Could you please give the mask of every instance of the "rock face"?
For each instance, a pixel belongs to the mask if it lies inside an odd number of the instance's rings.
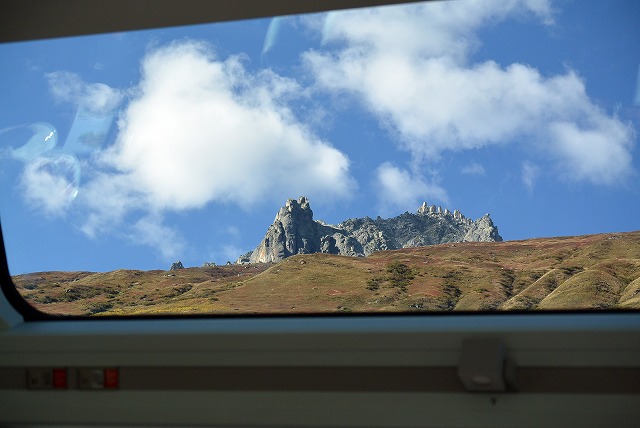
[[[303,196],[297,200],[289,199],[284,207],[280,209],[262,241],[254,250],[241,256],[236,263],[255,263],[276,262],[296,254],[307,254],[319,252],[352,256],[367,256],[375,251],[396,249],[454,242],[467,242],[471,241],[490,242],[503,241],[488,214],[474,221],[465,217],[458,210],[452,211],[424,203],[418,209],[416,214],[405,213],[393,218],[383,219],[379,217],[374,220],[368,217],[347,220],[335,226],[314,220],[308,199]]]

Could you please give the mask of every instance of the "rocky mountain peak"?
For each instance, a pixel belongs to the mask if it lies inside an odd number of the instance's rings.
[[[303,221],[313,218],[313,213],[310,207],[308,199],[304,195],[297,200],[293,199],[288,199],[284,207],[280,208],[273,222],[281,221],[289,217],[299,217],[304,218]]]
[[[236,263],[249,263],[276,262],[295,254],[306,254],[319,252],[353,256],[367,256],[375,251],[396,249],[452,242],[479,241],[488,242],[503,241],[488,214],[474,221],[465,217],[458,209],[454,211],[424,202],[417,210],[417,214],[405,213],[391,219],[384,219],[379,216],[374,220],[368,217],[345,220],[335,227],[313,219],[313,215],[308,198],[302,196],[298,199],[289,199],[279,211],[260,244],[252,251],[240,257]]]

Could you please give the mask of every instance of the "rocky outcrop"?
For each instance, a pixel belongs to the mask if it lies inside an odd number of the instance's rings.
[[[262,241],[255,250],[240,257],[237,262],[245,263],[275,262],[296,254],[306,254],[320,252],[333,252],[338,255],[342,252],[336,252],[336,238],[331,239],[327,238],[341,231],[313,220],[313,214],[307,198],[303,196],[297,200],[289,199],[284,206],[280,209]],[[338,237],[338,241],[342,242],[342,238]]]
[[[471,223],[471,227],[465,235],[463,242],[498,242],[502,241],[502,237],[499,235],[497,227],[493,223],[489,214],[485,214],[483,217]]]
[[[181,261],[173,262],[170,268],[170,271],[178,270],[180,269],[184,269],[184,267]]]
[[[291,199],[280,209],[262,241],[254,250],[240,257],[236,263],[253,263],[276,262],[296,254],[307,254],[319,252],[352,256],[367,256],[375,251],[388,250],[445,243],[477,241],[488,242],[503,241],[488,214],[474,221],[465,217],[457,210],[452,212],[439,206],[423,203],[414,214],[407,212],[396,217],[388,219],[366,217],[347,220],[335,226],[314,220],[308,199],[303,196],[297,200]]]

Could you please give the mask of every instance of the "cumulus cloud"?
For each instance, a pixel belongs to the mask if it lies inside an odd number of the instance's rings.
[[[298,87],[294,81],[280,77],[269,71],[251,74],[245,70],[239,58],[233,57],[224,61],[216,59],[204,44],[189,42],[167,46],[149,54],[142,63],[142,76],[137,95],[120,117],[118,142],[102,157],[106,163],[129,177],[130,186],[144,194],[149,204],[158,209],[184,209],[201,207],[212,201],[231,202],[250,207],[254,202],[272,198],[279,200],[291,194],[308,194],[318,199],[348,196],[353,184],[348,172],[349,161],[345,155],[317,137],[294,117],[284,101],[296,95]]]
[[[335,12],[329,13],[321,37],[325,43],[337,42],[345,44],[345,50],[337,54],[344,57],[360,53],[365,55],[370,51],[393,53],[424,57],[451,57],[455,59],[464,60],[469,51],[475,48],[479,43],[475,35],[477,29],[488,23],[501,21],[508,16],[532,14],[548,24],[553,23],[553,12],[549,0],[472,0],[461,4],[438,2],[431,4],[406,5]]]
[[[108,233],[120,227],[128,213],[138,213],[147,211],[148,207],[145,195],[135,190],[130,181],[130,177],[126,175],[99,171],[83,185],[78,195],[78,201],[88,212],[82,222],[81,229],[84,234],[90,237],[95,237],[103,233]]]
[[[418,207],[421,202],[428,200],[436,200],[444,203],[448,203],[448,196],[445,190],[436,184],[428,181],[419,174],[416,174],[404,169],[399,168],[388,162],[379,166],[375,172],[376,180],[376,184],[379,190],[379,204],[378,209],[384,214],[394,214],[398,207],[406,207],[413,206]]]
[[[582,180],[605,184],[613,184],[631,174],[632,170],[632,158],[631,154],[632,144],[631,136],[632,132],[629,127],[614,119],[602,116],[596,119],[596,123],[586,127],[581,127],[573,122],[553,122],[549,124],[549,132],[550,138],[555,144],[553,155],[557,158],[562,169],[561,174],[572,180]]]
[[[529,146],[553,160],[562,177],[607,185],[622,181],[628,176],[632,167],[630,155],[634,134],[630,125],[608,115],[588,97],[584,81],[577,72],[570,70],[556,76],[544,76],[532,66],[517,63],[503,66],[491,61],[473,63],[470,56],[480,44],[476,34],[480,28],[505,19],[534,17],[544,24],[552,24],[554,11],[547,0],[533,1],[485,1],[441,2],[331,14],[327,19],[323,34],[324,50],[306,52],[304,56],[306,65],[324,90],[355,95],[399,141],[418,163],[437,159],[444,151],[457,151],[517,142]]]
[[[63,102],[68,102],[73,104],[92,114],[102,114],[111,112],[120,104],[124,97],[124,93],[103,83],[87,83],[81,78],[77,74],[66,71],[58,71],[46,74],[50,90],[56,100]]]
[[[178,258],[183,254],[186,247],[186,243],[182,237],[174,230],[164,225],[161,217],[150,215],[137,220],[132,228],[132,233],[128,238],[136,243],[150,246],[157,249],[165,260],[174,260]]]
[[[53,216],[62,216],[78,194],[79,176],[80,172],[77,160],[73,156],[67,155],[55,155],[57,156],[38,157],[26,164],[21,177],[21,185],[26,201],[46,214]]]

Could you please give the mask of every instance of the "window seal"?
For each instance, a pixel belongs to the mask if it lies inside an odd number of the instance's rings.
[[[20,294],[12,280],[8,266],[8,263],[4,241],[2,224],[0,220],[0,289],[7,301],[18,313],[22,315],[25,321],[33,321],[52,320],[58,318],[38,310],[29,304],[24,297]]]

